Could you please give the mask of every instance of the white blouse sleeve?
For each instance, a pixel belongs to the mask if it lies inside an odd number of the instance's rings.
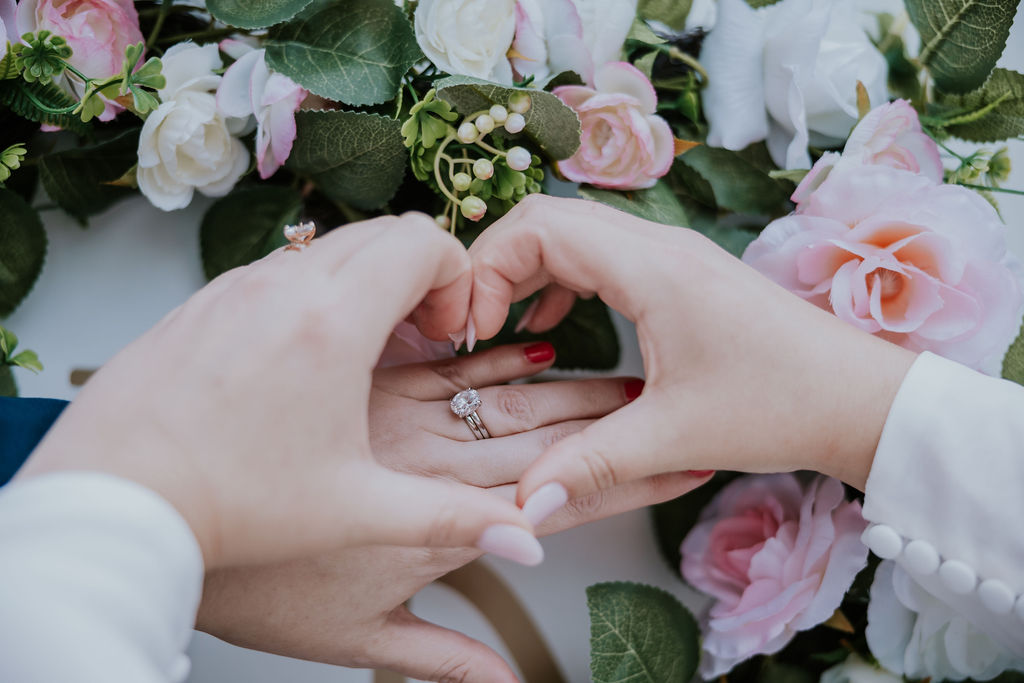
[[[866,486],[864,516],[870,523],[862,539],[877,556],[895,560],[923,587],[961,613],[1018,657],[1024,657],[1024,428],[1024,387],[1011,382],[992,378],[926,352],[914,362],[890,409]]]
[[[201,594],[204,568],[200,549],[187,523],[169,503],[148,489],[131,482],[100,473],[70,472],[17,481],[0,489],[0,680],[24,683],[108,683],[113,680],[140,683],[180,683],[188,675],[189,661],[184,652],[190,638]]]

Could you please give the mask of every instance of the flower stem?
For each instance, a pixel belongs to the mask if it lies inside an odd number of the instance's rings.
[[[149,36],[146,42],[146,48],[151,51],[156,44],[166,19],[170,13],[174,5],[173,0],[163,0],[159,9],[159,12]]]
[[[449,158],[444,152],[445,148],[457,137],[451,132],[441,143],[435,156],[434,165],[434,172],[435,180],[445,197],[455,204],[460,206],[461,202],[455,195],[453,195],[449,190],[442,177],[441,172],[440,165],[442,157]]]
[[[22,87],[21,91],[37,108],[46,113],[54,115],[72,114],[79,105],[77,103],[63,108],[58,109],[52,108],[41,102],[29,89]]]
[[[216,28],[180,34],[173,36],[160,38],[157,42],[160,44],[176,43],[188,40],[200,40],[222,38],[237,34],[243,32],[238,29],[229,27],[223,28]]]
[[[954,184],[970,189],[1000,193],[1024,196],[1024,191],[1020,190],[1004,188],[958,182]]]
[[[665,53],[671,58],[681,62],[691,68],[700,75],[703,84],[706,85],[709,80],[708,74],[699,61],[692,56],[684,52],[675,46],[663,45],[652,45],[652,47]]]

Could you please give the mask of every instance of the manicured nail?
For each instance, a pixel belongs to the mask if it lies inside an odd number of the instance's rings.
[[[646,383],[642,380],[631,380],[625,383],[624,388],[627,403],[633,401],[640,396]]]
[[[484,551],[527,566],[535,566],[540,564],[543,560],[544,555],[542,547],[535,537],[521,527],[505,524],[496,524],[487,528],[476,543],[477,547]]]
[[[450,339],[455,346],[455,351],[459,350],[465,341],[466,335],[465,330],[464,330],[457,333],[448,335]]]
[[[551,361],[555,356],[555,350],[552,344],[546,342],[542,342],[528,346],[524,349],[524,353],[528,361],[535,364],[545,363]]]
[[[514,330],[517,334],[526,329],[538,309],[540,303],[540,299],[535,299],[528,307],[518,322]]]
[[[536,490],[527,500],[522,509],[523,514],[535,527],[566,504],[568,500],[568,493],[564,486],[556,482],[551,482]]]
[[[701,478],[708,477],[715,474],[717,470],[691,470],[687,473],[694,477]]]
[[[467,351],[471,353],[476,345],[477,340],[475,324],[471,315],[468,319],[465,333],[466,335]]]

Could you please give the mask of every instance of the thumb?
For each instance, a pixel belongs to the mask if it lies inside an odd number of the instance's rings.
[[[556,483],[565,488],[569,501],[650,476],[687,469],[679,462],[686,457],[677,439],[671,434],[665,434],[665,425],[675,425],[679,416],[666,420],[660,418],[658,404],[649,394],[644,396],[549,447],[521,476],[516,498],[524,507],[532,495],[547,484]],[[543,492],[529,509],[543,505],[540,499],[548,497]]]
[[[517,506],[480,488],[445,480],[400,473],[380,468],[380,473],[368,490],[373,499],[367,508],[385,511],[384,516],[369,521],[365,528],[372,536],[367,542],[422,547],[475,547],[528,566],[535,566],[543,560],[543,550],[533,533],[533,527]]]
[[[390,615],[379,640],[380,644],[374,653],[375,664],[417,680],[430,681],[461,681],[465,683],[518,683],[518,679],[504,659],[489,647],[458,632],[444,628],[420,619],[401,606]]]

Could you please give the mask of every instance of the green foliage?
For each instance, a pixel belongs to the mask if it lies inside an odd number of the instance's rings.
[[[919,59],[929,70],[938,88],[950,93],[966,93],[979,87],[985,82],[1003,51],[1020,0],[906,0],[906,7],[912,22],[921,35],[922,45]]]
[[[18,336],[0,325],[0,362],[6,366],[19,367],[37,373],[42,371],[43,367],[34,351],[26,350],[15,353],[18,342]]]
[[[283,227],[297,222],[303,206],[302,198],[296,190],[287,187],[259,185],[238,188],[212,205],[205,214],[200,229],[200,243],[204,272],[207,278],[212,279],[228,270],[251,263],[288,243],[283,234]]]
[[[757,9],[773,5],[781,0],[746,0],[747,4],[751,7]]]
[[[10,146],[0,153],[0,188],[11,176],[13,171],[19,168],[27,153],[24,143],[17,143]]]
[[[801,666],[777,661],[771,658],[765,658],[757,680],[763,683],[816,683],[818,679],[812,672]]]
[[[570,158],[580,146],[581,127],[577,114],[551,93],[529,89],[504,87],[487,81],[463,76],[451,76],[435,83],[438,97],[450,103],[455,110],[465,116],[488,109],[496,103],[507,107],[512,96],[521,93],[528,95],[533,103],[524,116],[527,124],[522,132],[552,159],[558,160]]]
[[[676,499],[652,507],[652,517],[659,548],[671,571],[678,575],[680,571],[682,541],[698,521],[702,511],[722,488],[739,475],[729,472],[718,472],[711,480],[693,491]]]
[[[0,189],[0,245],[4,245],[0,252],[0,318],[9,315],[29,292],[41,272],[46,253],[47,239],[43,226],[36,211],[19,196],[10,190]]]
[[[708,183],[717,206],[739,213],[779,215],[789,210],[788,197],[790,193],[785,185],[775,180],[766,172],[739,153],[720,148],[703,145],[690,150],[676,161],[695,172]]]
[[[72,51],[63,37],[55,35],[46,29],[35,34],[27,32],[22,38],[23,43],[13,45],[11,49],[14,55],[14,68],[20,70],[23,78],[29,83],[36,82],[47,84],[64,71],[67,65],[65,60],[71,57]]]
[[[929,108],[928,115],[922,120],[930,127],[939,129],[948,134],[973,142],[995,142],[1024,135],[1024,74],[997,67],[982,87],[966,94],[958,95],[940,92],[934,105]]]
[[[135,68],[144,52],[145,44],[142,42],[126,47],[126,54],[122,64],[122,71],[119,75],[120,83],[117,94],[124,95],[131,93],[133,100],[133,106],[136,112],[141,115],[154,110],[160,105],[159,100],[153,91],[157,91],[166,87],[166,79],[162,73],[162,62],[159,58],[151,57],[141,67]]]
[[[591,664],[592,680],[597,683],[688,683],[695,673],[699,662],[699,631],[694,617],[674,596],[658,588],[634,583],[616,582],[598,584],[587,588],[587,599],[591,622]]]
[[[333,200],[367,210],[381,207],[394,195],[402,181],[408,158],[401,132],[401,122],[373,114],[337,111],[302,111],[296,114],[297,134],[292,153],[287,162],[288,167],[302,174],[309,175],[324,194]]]
[[[10,108],[14,113],[23,118],[34,122],[50,125],[81,134],[87,133],[91,128],[78,117],[70,113],[79,103],[53,83],[44,84],[39,82],[28,83],[22,80],[2,80],[0,84],[0,103]],[[66,113],[52,113],[56,111],[66,110]]]
[[[0,365],[0,397],[14,397],[18,395],[18,389],[12,372],[10,367],[6,365]]]
[[[579,188],[579,196],[585,199],[590,199],[650,221],[673,226],[688,227],[690,222],[685,210],[672,191],[664,181],[659,181],[652,188],[627,192],[602,189],[584,185]]]
[[[458,116],[446,101],[436,99],[436,90],[430,89],[423,98],[412,107],[406,120],[401,129],[405,146],[413,149],[417,144],[427,149],[431,148],[440,140],[447,136],[451,130],[450,124],[456,120]]]
[[[208,0],[206,4],[209,11],[215,18],[228,25],[246,29],[255,29],[268,27],[289,20],[308,6],[313,0]]]
[[[662,22],[671,28],[678,31],[683,29],[692,5],[692,0],[640,0],[638,8],[638,15],[646,20],[653,20]]]
[[[1002,376],[1006,379],[1011,380],[1020,384],[1024,385],[1024,327],[1022,327],[1020,334],[1008,350],[1003,362]]]
[[[393,99],[398,93],[403,75],[422,57],[408,18],[391,0],[337,0],[329,3],[316,3],[287,23],[272,29],[266,47],[266,59],[271,68],[288,76],[315,94],[353,105],[374,105]]]
[[[897,96],[908,99],[916,103],[920,101],[921,93],[920,65],[917,60],[910,60],[902,33],[903,29],[891,13],[878,13],[878,40],[873,42],[888,63],[888,83],[890,92]]]
[[[112,185],[137,164],[139,129],[131,129],[105,142],[69,149],[44,156],[39,161],[40,178],[47,193],[62,209],[75,218],[84,226],[89,216],[102,212],[115,202],[134,194],[130,188]]]

